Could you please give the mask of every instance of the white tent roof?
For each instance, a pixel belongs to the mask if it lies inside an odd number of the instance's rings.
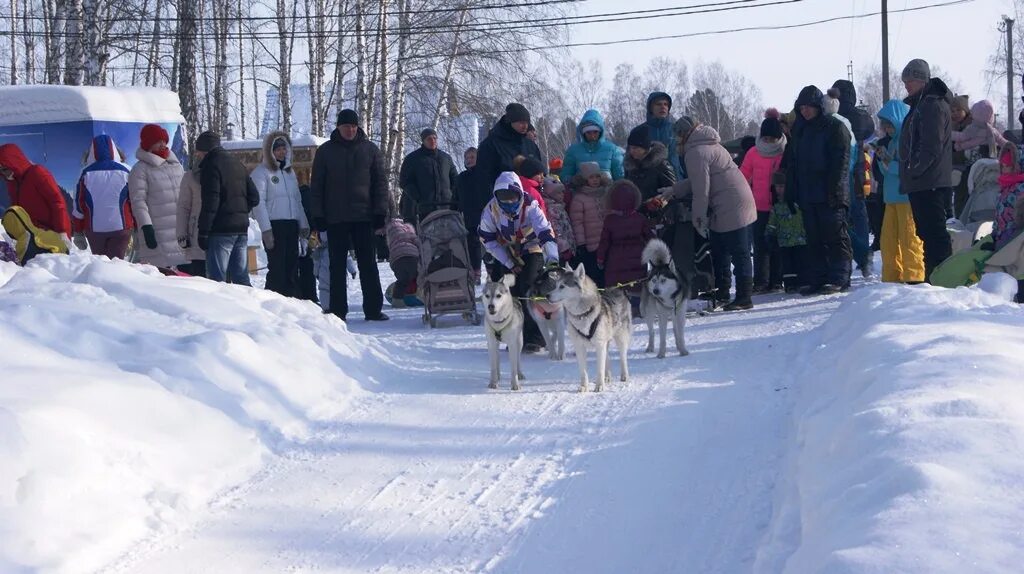
[[[165,89],[146,87],[110,87],[32,85],[28,86],[0,86],[0,125],[26,125],[91,120],[117,121],[151,123],[184,123],[177,94]]]

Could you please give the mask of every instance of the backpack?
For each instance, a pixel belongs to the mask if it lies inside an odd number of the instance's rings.
[[[53,231],[40,229],[34,225],[26,211],[21,206],[12,206],[6,210],[0,221],[6,231],[16,243],[15,250],[18,264],[23,265],[37,255],[42,253],[61,254],[67,254],[69,250],[62,234]]]

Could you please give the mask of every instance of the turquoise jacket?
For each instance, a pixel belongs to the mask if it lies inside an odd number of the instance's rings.
[[[883,171],[884,177],[883,195],[885,203],[907,203],[909,199],[908,195],[900,194],[900,163],[899,153],[901,128],[910,110],[909,106],[901,100],[893,99],[884,104],[876,116],[890,123],[895,127],[895,132],[886,148],[890,161]]]
[[[621,179],[625,176],[623,165],[624,151],[613,143],[605,139],[605,125],[602,117],[596,109],[590,109],[584,114],[577,127],[577,142],[571,145],[566,151],[563,159],[564,163],[560,175],[560,179],[565,182],[571,182],[573,176],[577,173],[579,164],[586,162],[596,162],[602,171],[608,173],[613,180]],[[596,125],[600,130],[600,136],[597,142],[586,142],[583,136],[582,129],[589,125]]]

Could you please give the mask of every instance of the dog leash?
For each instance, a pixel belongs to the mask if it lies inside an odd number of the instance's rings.
[[[604,288],[598,288],[597,292],[605,292],[610,290],[621,289],[645,283],[649,280],[645,279],[641,279],[623,283],[617,283],[616,285]],[[516,299],[523,301],[547,301],[547,297],[536,297],[517,297]]]

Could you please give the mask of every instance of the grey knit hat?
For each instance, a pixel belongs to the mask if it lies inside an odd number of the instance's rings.
[[[686,136],[699,124],[696,120],[689,116],[683,116],[674,123],[673,130],[676,136]]]
[[[917,80],[925,82],[929,81],[931,78],[930,66],[924,59],[913,59],[907,64],[902,73],[902,80]]]

